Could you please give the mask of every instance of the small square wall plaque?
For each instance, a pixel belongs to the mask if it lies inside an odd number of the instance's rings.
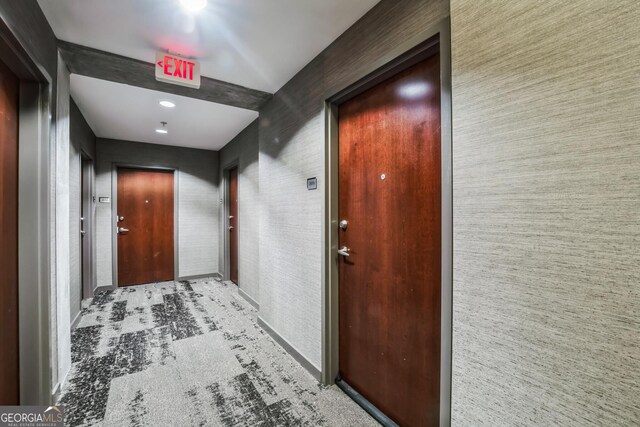
[[[317,177],[307,178],[307,189],[310,190],[316,190],[317,188]]]

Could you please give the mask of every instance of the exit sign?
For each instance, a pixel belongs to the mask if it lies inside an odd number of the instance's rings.
[[[200,89],[200,66],[197,61],[162,52],[156,52],[156,61],[155,72],[156,80],[169,83]]]

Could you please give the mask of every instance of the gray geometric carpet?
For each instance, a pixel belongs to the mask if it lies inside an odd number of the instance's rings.
[[[58,403],[65,405],[65,425],[77,426],[377,426],[376,422],[336,387],[322,386],[257,325],[255,309],[237,294],[237,288],[211,279],[171,282],[122,288],[101,293],[83,303],[83,318],[72,334],[72,368]]]

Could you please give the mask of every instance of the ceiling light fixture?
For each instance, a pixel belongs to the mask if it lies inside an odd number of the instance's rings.
[[[166,108],[173,108],[175,107],[175,103],[172,102],[167,100],[164,100],[159,102],[160,105]]]
[[[168,132],[166,128],[165,128],[167,123],[166,121],[162,121],[161,124],[162,124],[162,128],[159,128],[155,130],[156,133],[163,134],[167,134]]]
[[[197,12],[205,8],[207,4],[207,0],[179,0],[183,8],[189,12]]]

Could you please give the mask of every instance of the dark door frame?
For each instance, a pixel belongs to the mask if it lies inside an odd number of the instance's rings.
[[[81,236],[81,254],[82,260],[81,264],[82,274],[82,300],[93,297],[96,285],[95,252],[95,211],[96,207],[95,200],[95,162],[93,158],[83,150],[81,150],[81,211],[83,216],[81,218],[81,229],[84,233]],[[88,190],[86,194],[84,190]]]
[[[19,93],[18,174],[18,301],[20,405],[48,405],[52,403],[53,373],[57,366],[57,346],[55,337],[51,346],[51,324],[56,320],[56,311],[50,310],[52,295],[56,294],[52,282],[52,249],[50,241],[54,238],[51,222],[54,217],[54,202],[51,187],[52,162],[56,137],[52,124],[51,118],[55,110],[53,79],[38,59],[30,53],[12,31],[16,24],[4,16],[0,18],[0,56],[20,81]]]
[[[229,195],[230,194],[229,187],[230,180],[229,173],[231,169],[238,168],[238,180],[240,175],[239,164],[239,159],[235,158],[224,165],[222,169],[222,175],[223,183],[222,187],[223,191],[223,213],[223,221],[220,222],[223,226],[222,234],[224,242],[223,271],[222,280],[226,281],[231,280],[230,261],[230,243],[229,220],[229,206],[230,202]],[[240,270],[238,273],[238,282],[240,282]],[[240,284],[238,283],[238,287],[240,290]]]
[[[337,92],[326,94],[324,104],[325,130],[325,183],[323,205],[322,242],[322,338],[322,383],[333,384],[339,371],[338,263],[338,106],[391,76],[438,52],[440,56],[441,102],[442,226],[441,327],[440,420],[440,426],[450,425],[451,411],[451,355],[452,325],[452,221],[452,144],[451,99],[451,62],[450,21],[448,17],[400,46],[378,61],[361,70],[353,81]]]
[[[154,170],[172,171],[174,175],[174,280],[179,280],[179,231],[178,227],[179,223],[179,169],[176,167],[159,165],[157,166],[151,166],[143,164],[114,162],[112,165],[112,204],[111,226],[112,244],[112,280],[114,289],[119,287],[118,278],[118,244],[117,237],[118,221],[117,204],[118,196],[117,192],[118,184],[118,168],[124,168]]]

